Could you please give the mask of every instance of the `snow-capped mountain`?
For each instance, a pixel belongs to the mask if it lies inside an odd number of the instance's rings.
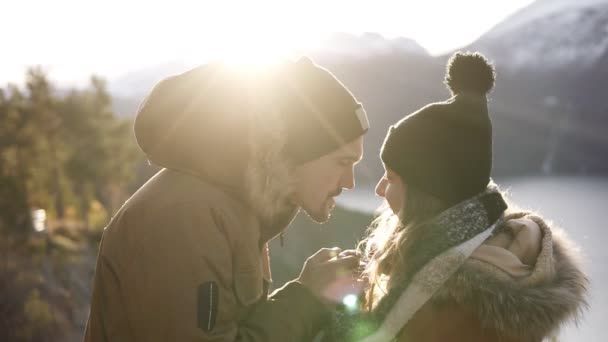
[[[487,33],[486,36],[497,35],[499,36],[517,28],[529,22],[555,14],[566,11],[574,11],[596,6],[606,2],[605,0],[537,0],[530,5],[524,8],[512,15],[506,20],[500,23]]]
[[[608,0],[539,0],[503,21],[465,49],[479,51],[491,58],[497,67],[498,76],[497,85],[494,95],[494,108],[500,108],[502,119],[511,118],[527,123],[520,127],[522,132],[527,129],[537,140],[546,142],[542,169],[546,171],[561,170],[584,172],[591,170],[607,170],[608,163],[604,161],[608,151],[608,139],[605,132],[608,127],[608,103],[604,100],[608,83]],[[504,145],[513,144],[512,140]]]
[[[412,55],[429,56],[428,52],[414,40],[402,37],[392,39],[388,39],[377,33],[366,32],[359,36],[346,33],[334,33],[325,38],[319,46],[310,52],[313,54],[320,54],[338,57],[368,57],[376,55],[401,54],[403,53]]]
[[[502,65],[515,70],[547,70],[556,71],[566,67],[580,70],[591,67],[608,52],[608,0],[538,0],[531,5],[519,11],[496,26],[469,47],[471,49],[481,50]]]
[[[532,4],[516,13],[495,27],[466,49],[481,51],[492,59],[498,67],[502,78],[510,80],[499,84],[508,89],[503,92],[509,96],[508,102],[522,101],[543,106],[550,111],[572,112],[576,116],[571,120],[590,127],[603,127],[597,123],[607,123],[608,104],[603,101],[608,84],[608,0],[538,0]]]

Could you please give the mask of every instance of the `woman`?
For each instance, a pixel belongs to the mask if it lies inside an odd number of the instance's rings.
[[[376,187],[376,194],[386,199],[389,209],[375,221],[368,236],[362,243],[363,255],[367,263],[362,275],[371,283],[359,313],[343,310],[326,338],[340,341],[540,341],[550,336],[568,319],[577,319],[586,306],[585,297],[588,283],[576,260],[576,254],[564,234],[534,213],[521,211],[505,202],[502,193],[490,178],[492,162],[492,129],[488,113],[486,95],[493,88],[495,75],[492,65],[481,54],[457,53],[449,60],[446,82],[453,96],[448,101],[428,105],[391,126],[382,148],[381,155],[386,172]]]

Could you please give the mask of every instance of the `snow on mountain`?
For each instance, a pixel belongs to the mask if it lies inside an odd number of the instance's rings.
[[[489,38],[494,38],[502,35],[520,27],[520,26],[535,20],[549,16],[553,14],[568,11],[574,11],[588,8],[607,3],[607,0],[537,0],[527,7],[517,12],[504,21],[500,23],[487,33],[485,34]]]
[[[372,33],[368,32],[359,36],[346,33],[334,33],[328,36],[312,53],[315,54],[320,53],[324,55],[329,55],[347,57],[368,57],[376,55],[384,55],[398,53],[404,53],[425,56],[430,55],[423,47],[413,40],[408,38],[400,37],[392,39],[388,39],[377,33]]]
[[[469,47],[482,51],[500,63],[515,70],[530,69],[558,70],[567,67],[586,68],[592,66],[608,52],[608,0],[539,0],[510,17],[491,30]]]

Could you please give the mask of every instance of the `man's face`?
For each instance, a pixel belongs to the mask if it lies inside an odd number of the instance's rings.
[[[351,189],[355,186],[354,173],[354,166],[361,160],[363,153],[363,136],[333,152],[298,166],[294,170],[295,189],[292,198],[293,202],[298,205],[315,221],[319,223],[325,223],[329,218],[332,210],[335,206],[335,198],[341,193],[342,189]]]

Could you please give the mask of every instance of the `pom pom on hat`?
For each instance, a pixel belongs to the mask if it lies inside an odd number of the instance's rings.
[[[491,91],[494,85],[495,77],[495,71],[493,66],[481,53],[468,53],[456,52],[449,60],[447,66],[447,72],[445,78],[445,82],[452,94],[456,95],[463,92],[468,92],[484,96]]]

